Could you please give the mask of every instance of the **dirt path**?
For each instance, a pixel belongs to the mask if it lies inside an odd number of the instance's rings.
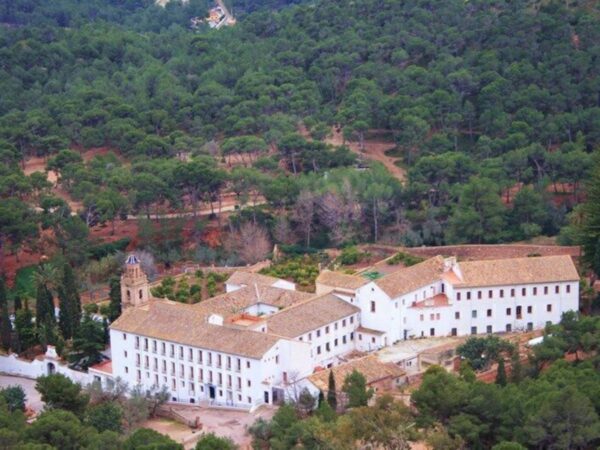
[[[388,150],[395,148],[395,143],[384,140],[375,138],[365,138],[365,152],[360,151],[358,142],[353,142],[347,141],[345,145],[351,149],[355,153],[366,158],[380,162],[386,167],[391,174],[402,182],[406,180],[406,170],[394,164],[398,158],[388,156],[384,153]],[[343,137],[342,132],[333,127],[330,135],[324,139],[326,143],[338,146],[343,145]]]

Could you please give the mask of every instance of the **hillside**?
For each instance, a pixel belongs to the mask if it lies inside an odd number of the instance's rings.
[[[66,0],[58,4],[2,6],[0,89],[5,93],[0,104],[1,197],[6,200],[0,239],[4,253],[37,245],[40,226],[51,231],[56,249],[64,249],[75,239],[83,249],[88,229],[98,223],[117,228],[126,216],[194,214],[202,208],[218,213],[225,194],[239,205],[264,205],[257,210],[203,223],[175,243],[152,246],[153,237],[176,225],[163,223],[143,226],[155,231],[135,242],[153,251],[163,262],[208,254],[201,236],[210,229],[226,236],[211,241],[210,261],[242,261],[240,227],[250,219],[266,242],[321,247],[373,241],[404,245],[507,242],[557,234],[568,222],[567,213],[586,197],[582,188],[600,140],[600,18],[590,5],[538,4],[498,1],[331,1],[287,6],[275,12],[252,11],[240,3],[232,6],[248,10],[236,26],[226,30],[190,29],[189,18],[206,14],[206,2],[170,3],[164,8],[140,1],[83,4]],[[55,177],[48,186],[43,175],[24,175],[19,168],[32,158],[41,158]],[[110,149],[91,159],[80,156],[92,148]],[[386,143],[372,136],[386,135]]]

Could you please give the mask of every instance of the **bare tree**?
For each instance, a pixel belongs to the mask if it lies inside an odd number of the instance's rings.
[[[288,245],[292,244],[296,241],[296,237],[290,225],[290,221],[286,215],[278,215],[273,229],[273,236],[277,242]]]
[[[310,248],[310,241],[315,213],[315,194],[307,190],[300,191],[300,193],[294,207],[293,218],[299,225],[305,239],[305,246]]]
[[[321,223],[323,223],[329,230],[330,239],[337,245],[353,240],[357,233],[357,225],[360,223],[361,211],[360,205],[349,182],[345,182],[342,186],[342,192],[338,193],[334,191],[328,191],[317,199],[317,214]]]
[[[252,222],[246,222],[240,226],[236,237],[238,253],[241,259],[248,264],[252,264],[265,259],[271,250],[271,243],[266,229],[260,224]]]

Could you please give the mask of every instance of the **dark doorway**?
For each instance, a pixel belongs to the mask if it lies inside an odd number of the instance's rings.
[[[47,366],[47,374],[50,375],[54,374],[56,370],[54,363],[48,363]]]
[[[215,386],[211,386],[213,385],[209,386],[209,398],[211,399],[215,399],[216,397],[216,393]]]
[[[268,404],[269,402],[269,393],[268,391],[264,391],[264,402]]]

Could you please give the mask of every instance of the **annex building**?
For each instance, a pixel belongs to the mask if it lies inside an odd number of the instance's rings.
[[[147,389],[167,386],[173,402],[206,403],[251,409],[265,403],[276,403],[290,396],[299,384],[318,391],[322,376],[315,376],[320,370],[337,367],[349,353],[373,351],[401,340],[432,336],[481,334],[543,328],[547,323],[558,323],[563,312],[578,309],[579,276],[570,256],[535,257],[498,260],[457,262],[454,258],[435,257],[372,281],[359,276],[323,271],[317,279],[315,295],[297,291],[294,283],[267,276],[241,271],[234,273],[226,283],[226,293],[193,305],[152,298],[146,277],[136,257],[130,256],[121,280],[124,312],[111,326],[112,379],[119,377],[132,385],[141,385]],[[372,380],[379,380],[379,374],[374,372]]]

